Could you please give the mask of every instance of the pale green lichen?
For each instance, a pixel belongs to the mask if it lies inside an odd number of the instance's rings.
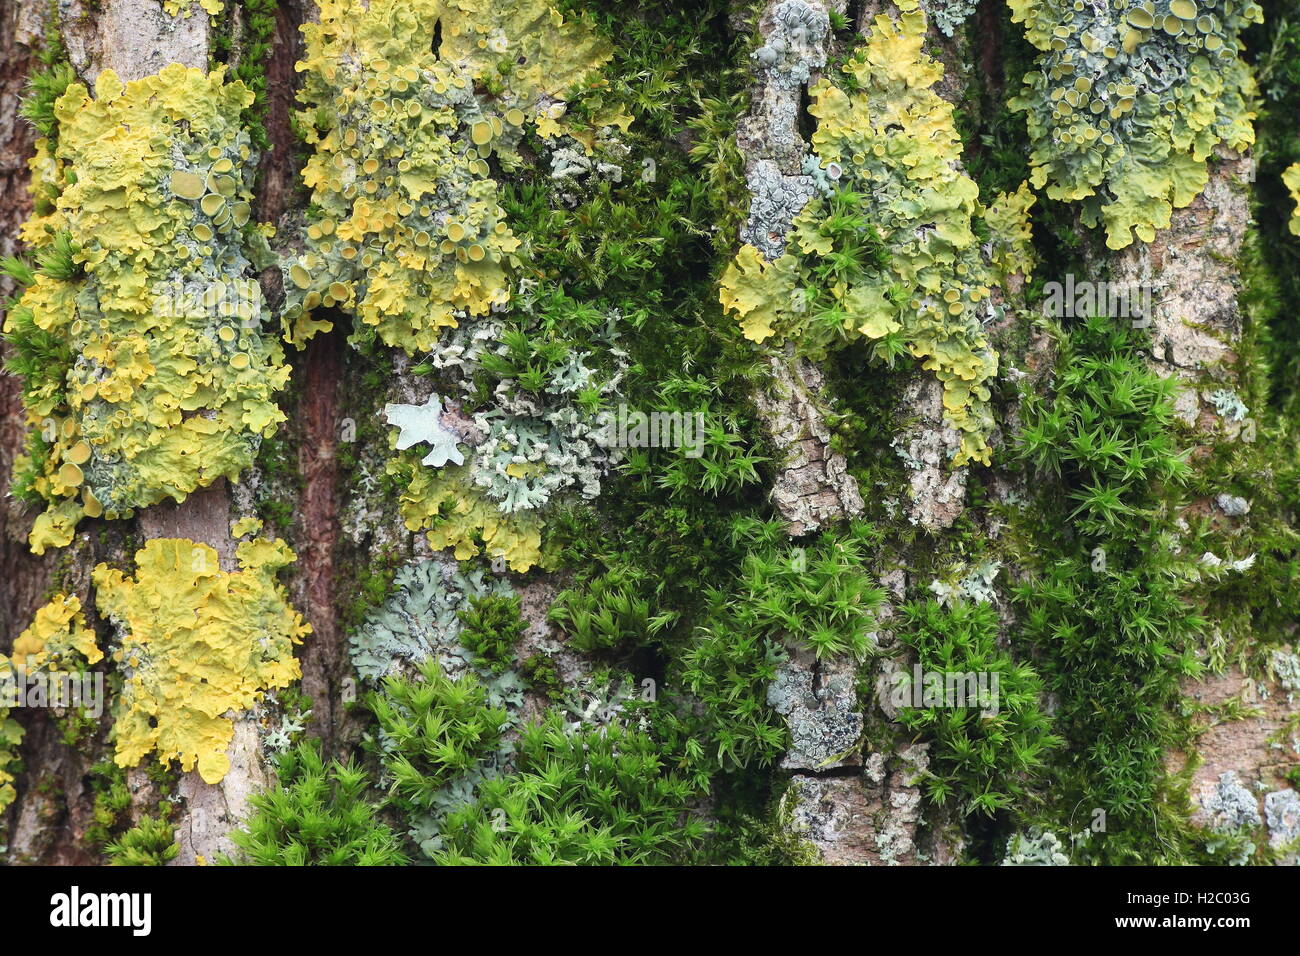
[[[1001,866],[1070,866],[1070,859],[1064,845],[1051,831],[1034,830],[1026,834],[1015,833],[1008,842],[1005,854]]]
[[[23,237],[37,254],[62,244],[76,272],[56,277],[39,270],[5,323],[10,335],[41,334],[63,342],[72,357],[65,376],[52,376],[23,394],[40,472],[31,487],[51,504],[31,531],[33,551],[67,544],[81,516],[121,517],[168,497],[179,500],[223,475],[233,480],[251,463],[262,437],[271,434],[283,416],[271,398],[289,378],[279,343],[259,332],[265,311],[260,286],[250,277],[249,251],[266,245],[264,232],[249,222],[255,165],[240,114],[253,96],[240,82],[226,83],[221,70],[209,74],[173,63],[158,74],[123,85],[111,70],[99,75],[94,96],[76,82],[56,101],[57,147],[42,139],[32,165],[35,192],[44,211],[25,224]]]
[[[352,664],[362,678],[374,682],[404,672],[414,672],[429,658],[436,659],[443,672],[454,678],[474,664],[473,655],[457,641],[463,624],[459,615],[470,608],[471,600],[489,595],[508,595],[514,593],[504,579],[487,577],[481,568],[462,572],[432,559],[404,567],[395,577],[392,595],[371,615],[349,641]]]
[[[435,393],[422,406],[388,405],[388,422],[400,428],[396,448],[432,444],[433,451],[410,450],[388,465],[405,485],[400,508],[410,530],[428,529],[434,548],[453,547],[461,560],[478,553],[474,538],[483,539],[491,556],[505,558],[515,570],[524,571],[539,559],[541,521],[553,500],[563,496],[598,497],[604,473],[621,455],[602,408],[612,397],[629,359],[617,345],[620,315],[588,312],[589,329],[578,342],[555,331],[555,317],[571,305],[561,296],[537,298],[529,293],[515,297],[510,314],[482,319],[451,331],[427,358],[429,368],[455,384],[460,413],[454,434],[442,421],[443,399]],[[599,350],[613,371],[598,371],[592,351]],[[490,389],[491,400],[481,404],[481,393]],[[443,469],[434,477],[430,467]]]
[[[313,152],[302,175],[314,201],[305,252],[285,262],[286,322],[290,339],[298,343],[330,323],[311,315],[320,306],[350,310],[386,343],[412,352],[433,348],[442,329],[510,302],[509,274],[519,243],[506,222],[489,165],[492,156],[508,168],[519,164],[517,145],[530,124],[543,138],[566,134],[591,141],[590,131],[565,119],[566,97],[589,81],[612,51],[579,21],[566,21],[542,0],[324,0],[319,23],[303,25],[307,55],[297,68],[305,74],[300,121]],[[628,116],[606,112],[595,123],[627,126]]]
[[[154,750],[161,764],[176,758],[185,772],[196,766],[205,783],[218,783],[230,768],[226,750],[235,732],[229,713],[250,709],[267,690],[286,687],[300,675],[293,649],[311,629],[289,605],[274,573],[294,559],[293,553],[282,541],[261,539],[240,542],[236,551],[241,570],[230,574],[220,569],[215,549],[184,539],[153,539],[135,555],[135,572],[130,576],[101,563],[92,574],[99,611],[118,625],[122,645],[112,654],[125,680],[114,708],[115,763],[131,768]]]
[[[1121,249],[1137,239],[1151,242],[1157,229],[1168,228],[1172,210],[1190,204],[1209,179],[1206,161],[1218,144],[1244,151],[1253,141],[1255,79],[1241,56],[1241,33],[1249,24],[1262,22],[1261,7],[1253,0],[1115,0],[1107,4],[1075,3],[1071,0],[1008,0],[1014,21],[1024,23],[1028,40],[1041,52],[1021,94],[1009,103],[1026,114],[1032,145],[1032,183],[1056,199],[1082,201],[1085,225],[1105,225],[1108,248]]]
[[[875,343],[875,356],[888,361],[908,351],[943,382],[946,420],[962,434],[954,465],[990,460],[987,438],[993,428],[988,385],[997,372],[997,357],[986,340],[981,317],[987,310],[995,272],[1026,271],[1031,265],[1026,214],[1033,201],[1026,187],[998,198],[986,220],[995,237],[990,247],[995,269],[986,262],[971,221],[983,214],[976,184],[960,170],[960,140],[953,121],[953,107],[933,92],[944,68],[922,51],[927,21],[913,0],[904,0],[900,18],[878,15],[865,43],[845,69],[854,78],[850,90],[823,79],[812,88],[810,111],[819,122],[811,144],[831,187],[795,216],[784,255],[770,262],[752,245],[744,246],[722,277],[721,300],[753,341],[792,338],[812,356],[862,336]]]

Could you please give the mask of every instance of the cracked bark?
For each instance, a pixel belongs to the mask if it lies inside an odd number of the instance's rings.
[[[919,781],[928,760],[925,745],[898,744],[901,729],[859,699],[856,684],[861,662],[845,657],[819,662],[809,653],[792,645],[767,698],[789,726],[792,744],[779,766],[794,772],[782,800],[780,818],[829,864],[888,864],[948,861],[961,844],[944,819],[922,811]],[[849,5],[843,0],[828,5],[817,0],[774,0],[765,5],[758,20],[765,47],[755,54],[752,107],[737,129],[752,198],[749,218],[740,237],[771,259],[782,254],[791,221],[813,194],[811,178],[802,171],[811,147],[800,129],[809,122],[804,103],[807,89],[826,62],[833,40],[829,28],[829,10],[845,15]],[[783,349],[763,352],[770,378],[753,398],[779,458],[770,497],[793,537],[805,536],[862,514],[865,503],[843,456],[831,446],[824,372],[787,343]],[[932,531],[949,526],[961,512],[966,472],[947,467],[960,439],[942,420],[942,392],[936,381],[918,375],[900,403],[899,416],[909,422],[898,439],[913,465],[909,502],[911,520]],[[886,726],[874,736],[892,743],[862,750],[867,723]],[[864,8],[858,31],[870,21]],[[763,50],[785,51],[774,57]]]
[[[1137,243],[1113,258],[1115,279],[1130,287],[1147,284],[1153,287],[1151,364],[1163,375],[1179,381],[1175,410],[1200,442],[1191,451],[1193,465],[1208,452],[1211,442],[1246,442],[1254,439],[1245,422],[1226,421],[1215,414],[1210,397],[1213,390],[1237,388],[1237,350],[1243,331],[1243,317],[1237,301],[1240,279],[1236,264],[1251,221],[1247,183],[1253,180],[1254,160],[1222,147],[1216,151],[1207,188],[1187,208],[1174,211],[1169,229],[1159,232],[1152,243]],[[1197,764],[1189,787],[1195,823],[1212,823],[1210,805],[1225,774],[1233,774],[1245,784],[1262,812],[1267,794],[1286,789],[1285,773],[1297,764],[1293,755],[1270,745],[1270,739],[1283,734],[1288,720],[1300,715],[1300,702],[1276,681],[1250,681],[1234,663],[1222,674],[1184,683],[1183,692],[1203,707],[1244,699],[1259,709],[1259,716],[1207,725],[1196,745]],[[1168,760],[1172,771],[1184,768],[1189,754],[1173,753]],[[1191,502],[1186,509],[1207,512],[1214,507],[1209,501]]]

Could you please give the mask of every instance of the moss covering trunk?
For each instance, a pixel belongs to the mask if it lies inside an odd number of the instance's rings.
[[[1300,33],[1281,0],[1120,0],[1101,7],[1055,0],[700,0],[690,3],[583,0],[14,0],[0,34],[0,244],[8,373],[1,378],[0,651],[10,682],[102,681],[102,704],[0,705],[0,846],[8,863],[702,863],[951,864],[1294,863],[1300,844],[1300,750],[1295,319],[1300,302]]]

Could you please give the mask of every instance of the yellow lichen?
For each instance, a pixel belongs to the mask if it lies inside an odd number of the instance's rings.
[[[786,253],[769,263],[754,246],[744,246],[722,276],[720,298],[725,309],[737,316],[748,339],[791,338],[813,356],[862,336],[875,343],[877,357],[888,361],[904,347],[943,383],[945,418],[962,436],[953,465],[989,461],[987,438],[993,427],[988,384],[997,372],[997,357],[988,344],[978,312],[986,308],[995,277],[972,228],[973,217],[985,217],[995,240],[991,254],[998,271],[1029,269],[1026,213],[1033,199],[1024,185],[1017,193],[1000,197],[989,214],[979,205],[977,185],[959,169],[961,143],[953,119],[953,108],[931,89],[943,76],[943,67],[923,52],[927,21],[914,2],[904,2],[901,17],[877,16],[866,42],[845,69],[855,78],[851,89],[841,89],[825,78],[812,87],[810,111],[819,121],[811,142],[829,185],[792,221]],[[882,246],[882,263],[864,254],[874,244]]]
[[[164,12],[173,17],[187,18],[191,16],[196,2],[208,16],[216,17],[220,15],[223,9],[223,0],[162,0],[162,5]]]
[[[9,708],[0,705],[0,813],[15,799],[16,793],[12,785],[14,777],[7,768],[18,759],[18,749],[23,737],[23,728],[9,717]],[[4,655],[0,655],[0,679],[11,672],[8,660]]]
[[[97,646],[94,633],[86,626],[79,598],[59,593],[37,611],[32,623],[15,639],[12,650],[12,662],[16,668],[29,672],[43,668],[66,670],[92,665],[102,660],[103,654]]]
[[[468,465],[445,467],[436,471],[420,466],[418,456],[405,455],[389,463],[388,472],[398,476],[406,486],[400,500],[400,508],[407,528],[412,531],[426,530],[430,545],[437,550],[451,548],[457,560],[467,560],[484,551],[491,557],[504,559],[514,571],[525,572],[541,560],[541,521],[535,512],[502,513],[494,503],[483,496],[467,475]]]
[[[1013,274],[1030,275],[1035,264],[1029,215],[1029,211],[1037,200],[1025,182],[1013,193],[1000,193],[985,211],[983,217],[989,228],[993,242],[990,255],[992,263],[1002,281]]]
[[[1288,168],[1282,175],[1283,182],[1287,187],[1295,207],[1289,222],[1289,229],[1293,234],[1300,235],[1300,162]]]
[[[1244,30],[1263,21],[1262,7],[1252,0],[1113,0],[1109,3],[1077,3],[1072,0],[1009,0],[1013,21],[1024,23],[1027,39],[1040,52],[1020,94],[1008,101],[1012,109],[1025,112],[1031,144],[1031,183],[1053,198],[1081,202],[1084,225],[1105,227],[1108,248],[1123,249],[1137,239],[1148,243],[1170,223],[1173,209],[1187,207],[1208,182],[1207,161],[1220,143],[1240,152],[1252,145],[1256,82],[1242,54]]]
[[[135,555],[136,569],[132,577],[101,563],[93,573],[99,611],[117,624],[123,641],[114,655],[125,681],[114,710],[115,763],[123,767],[134,766],[151,751],[165,764],[176,758],[186,772],[196,766],[205,782],[219,782],[230,768],[226,750],[234,734],[231,715],[255,705],[266,690],[284,687],[300,676],[293,649],[310,630],[276,582],[275,572],[295,558],[284,542],[261,539],[241,542],[236,551],[241,570],[230,574],[219,568],[217,551],[206,545],[182,539],[153,539]]]
[[[9,708],[4,705],[17,681],[38,671],[80,672],[103,659],[93,632],[86,625],[80,601],[77,597],[59,593],[37,611],[32,622],[14,641],[11,658],[0,653],[0,812],[14,799],[13,776],[6,768],[18,758],[17,749],[23,736],[23,728],[9,717]]]
[[[351,311],[386,343],[412,352],[431,349],[443,328],[456,326],[459,315],[481,315],[510,301],[508,274],[520,242],[508,227],[488,165],[489,156],[513,166],[526,123],[533,123],[543,135],[580,134],[583,127],[563,119],[568,91],[585,84],[611,54],[607,44],[597,40],[580,21],[565,21],[545,0],[322,0],[319,23],[303,25],[307,56],[297,67],[304,75],[300,119],[313,154],[302,173],[314,203],[305,252],[286,263],[286,336],[297,344],[329,323],[310,314],[323,306]],[[626,115],[599,115],[597,122],[626,126]]]
[[[53,157],[46,142],[32,166],[36,191],[54,211],[30,220],[22,235],[37,250],[68,242],[79,274],[57,277],[39,272],[7,319],[5,331],[18,335],[31,328],[65,342],[73,360],[63,375],[53,375],[23,395],[41,466],[32,486],[51,506],[37,521],[30,541],[34,551],[67,544],[81,515],[120,517],[168,497],[178,500],[224,475],[234,481],[283,416],[271,399],[289,378],[279,343],[259,331],[266,310],[246,252],[266,237],[249,223],[253,166],[249,137],[239,118],[254,96],[243,84],[172,63],[158,74],[123,85],[111,70],[99,75],[94,96],[75,82],[54,105],[59,135]]]
[[[232,523],[231,530],[231,534],[232,538],[239,538],[258,533],[262,529],[263,525],[261,520],[253,516],[245,516]]]

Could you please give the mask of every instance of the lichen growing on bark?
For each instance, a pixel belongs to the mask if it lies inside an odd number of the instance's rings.
[[[786,252],[770,262],[755,246],[745,244],[722,276],[721,301],[753,341],[792,339],[814,358],[861,337],[873,342],[875,358],[891,362],[903,353],[915,356],[943,382],[945,418],[962,436],[952,466],[989,461],[988,437],[993,427],[989,386],[997,371],[997,357],[987,341],[982,322],[995,278],[973,229],[973,220],[984,217],[977,186],[960,168],[961,146],[951,107],[932,90],[943,74],[942,66],[922,51],[926,28],[925,14],[905,0],[900,18],[878,15],[863,46],[846,66],[841,86],[826,77],[812,87],[809,111],[819,121],[812,140],[821,187],[792,221]],[[1025,215],[1033,198],[1023,190],[996,200],[988,228],[1007,231],[998,241],[1000,268],[1028,265]]]
[[[284,416],[272,399],[289,375],[278,341],[261,333],[265,310],[260,286],[248,277],[257,246],[265,247],[265,233],[250,220],[253,176],[249,138],[239,116],[253,95],[239,82],[173,64],[157,75],[123,85],[110,70],[99,75],[94,94],[75,82],[54,103],[57,143],[42,139],[32,165],[40,206],[22,232],[41,263],[4,326],[18,350],[62,356],[38,376],[28,376],[24,399],[30,430],[26,487],[49,504],[30,534],[33,551],[67,545],[81,516],[119,518],[169,497],[178,501],[222,476],[234,480],[252,461],[262,437],[270,435]]]
[[[135,571],[129,575],[101,563],[92,575],[99,611],[116,624],[121,639],[112,656],[125,681],[114,707],[113,738],[117,765],[132,768],[152,751],[163,765],[176,758],[185,772],[195,768],[206,783],[218,783],[231,767],[226,751],[235,731],[228,713],[249,710],[268,690],[286,687],[301,674],[292,650],[311,629],[289,605],[274,573],[294,560],[294,553],[280,540],[255,539],[241,542],[237,548],[239,571],[222,571],[214,548],[185,539],[153,539],[135,555]]]

